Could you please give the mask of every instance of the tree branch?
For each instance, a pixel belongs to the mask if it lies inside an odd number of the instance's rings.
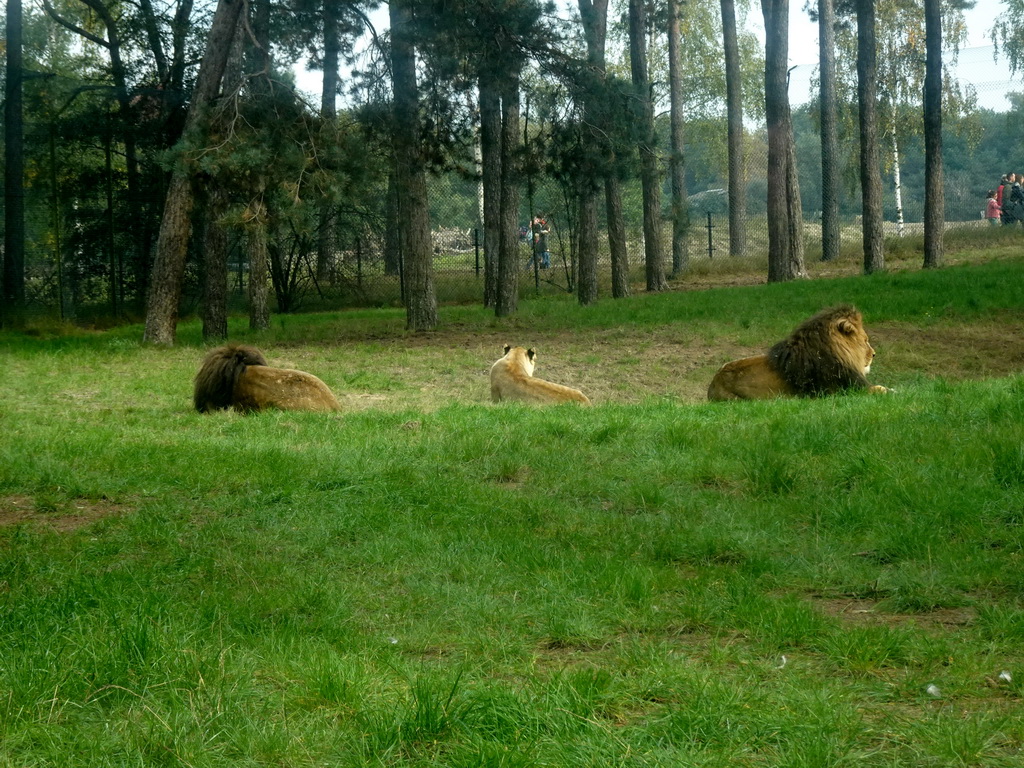
[[[111,45],[104,39],[91,33],[76,25],[72,22],[61,17],[52,6],[48,0],[43,0],[43,6],[49,16],[58,23],[71,31],[92,42],[108,49]]]

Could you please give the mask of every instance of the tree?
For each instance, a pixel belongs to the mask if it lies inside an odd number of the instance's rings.
[[[629,0],[629,11],[630,65],[637,106],[640,139],[638,148],[640,156],[643,215],[646,285],[648,291],[662,291],[668,288],[661,245],[661,223],[660,174],[658,169],[657,142],[654,127],[653,97],[648,74],[647,47],[646,43],[647,27],[645,0]]]
[[[875,0],[856,0],[858,99],[860,135],[860,176],[862,196],[862,212],[864,271],[869,274],[885,268],[884,251],[882,193],[879,158],[877,109],[877,62],[875,16]]]
[[[229,206],[230,193],[219,178],[212,176],[200,188],[201,201],[200,210],[202,245],[203,287],[201,307],[204,341],[217,341],[226,339],[228,334],[228,265],[229,235],[227,226],[223,220]],[[243,84],[243,69],[242,62],[245,33],[241,25],[237,25],[222,79],[225,91],[239,91]],[[220,130],[221,126],[211,126],[211,130]]]
[[[3,307],[0,313],[0,321],[18,328],[24,321],[25,297],[25,260],[24,144],[23,121],[23,46],[22,7],[21,0],[8,0],[6,13],[5,128],[5,221],[3,287]]]
[[[598,234],[598,192],[599,172],[597,159],[602,141],[597,123],[598,104],[602,96],[600,86],[604,85],[604,57],[608,1],[578,0],[581,23],[587,48],[587,62],[581,78],[582,124],[581,140],[583,160],[576,172],[579,222],[577,241],[578,260],[577,299],[581,305],[587,305],[597,300],[598,294],[597,278]]]
[[[48,0],[44,0],[44,5],[51,18],[88,41],[107,51],[109,58],[109,69],[119,110],[121,139],[123,143],[127,174],[129,216],[128,225],[133,235],[130,240],[133,251],[129,261],[135,273],[135,282],[143,291],[147,280],[147,258],[139,228],[143,221],[141,185],[136,139],[135,117],[132,105],[132,95],[128,80],[128,67],[119,23],[110,7],[100,0],[80,0],[102,22],[105,32],[105,37],[93,33],[61,17],[54,9]],[[167,69],[161,40],[155,29],[156,23],[149,5],[145,2],[142,7],[149,38],[154,47],[153,54],[159,69]]]
[[[735,5],[734,0],[721,0],[723,43],[725,61],[728,147],[730,256],[740,256],[744,254],[746,238],[746,187],[743,143],[744,139],[742,89],[739,48],[737,39]]]
[[[802,210],[795,158],[795,149],[788,93],[788,0],[762,0],[766,38],[765,49],[765,98],[768,140],[768,199],[769,268],[767,277],[770,282],[783,281],[806,276],[803,261],[803,233]]]
[[[580,298],[591,294],[596,298],[596,255],[598,250],[597,221],[597,205],[599,177],[603,176],[608,239],[611,262],[613,298],[622,298],[630,294],[628,257],[622,201],[621,186],[616,167],[620,154],[613,137],[618,133],[614,125],[616,118],[611,93],[613,89],[607,70],[606,47],[609,0],[577,0],[587,48],[587,56],[583,90],[584,110],[584,151],[589,155],[587,165],[592,168],[591,174],[581,174],[580,207],[580,225],[578,243],[580,268],[593,271],[593,277],[587,276],[588,286],[584,287],[582,279],[578,288]],[[597,156],[604,158],[604,162],[597,162]]]
[[[997,44],[997,53],[1000,49],[1007,56],[1010,73],[1016,73],[1024,69],[1024,0],[1003,0],[1003,12],[996,18],[991,32],[993,41]]]
[[[821,202],[822,206],[821,225],[822,261],[831,261],[839,257],[841,241],[839,215],[840,172],[839,167],[837,129],[835,34],[835,19],[834,0],[818,0],[819,50],[819,97],[821,152]]]
[[[891,171],[897,233],[903,234],[905,217],[903,187],[904,144],[923,135],[923,100],[927,40],[923,5],[902,0],[877,0],[873,3],[875,60],[876,118],[879,140],[888,146],[879,150],[883,170]],[[940,7],[943,42],[952,52],[949,60],[956,61],[956,52],[966,35],[963,9],[971,5],[971,0],[944,0]],[[960,85],[943,64],[941,80],[943,111],[946,118],[973,113],[973,87]],[[842,23],[837,26],[837,45],[841,55],[851,62],[856,60],[859,40],[852,27]],[[843,81],[845,73],[856,71],[856,66],[838,68],[837,83],[855,102],[856,83]],[[836,0],[837,17],[856,17],[856,4],[846,0]]]
[[[426,170],[420,147],[420,124],[413,27],[412,0],[392,0],[389,6],[392,41],[391,53],[393,88],[393,134],[395,175],[399,198],[401,248],[405,265],[404,276],[407,329],[415,331],[434,330],[438,321],[436,297],[433,282],[433,271],[426,175]]]
[[[170,346],[174,343],[182,280],[192,219],[193,202],[192,173],[182,162],[174,169],[167,194],[148,294],[144,340],[156,344]],[[185,139],[202,146],[202,114],[218,93],[244,0],[219,0],[209,34],[186,119]]]
[[[943,256],[944,206],[944,187],[942,149],[942,24],[940,0],[925,0],[926,44],[926,72],[924,84],[924,126],[926,163],[925,190],[924,239],[925,250],[924,267],[933,268],[941,265]]]
[[[497,302],[497,275],[498,257],[501,247],[501,196],[502,182],[501,159],[501,100],[494,77],[483,70],[479,76],[480,144],[481,152],[481,169],[484,204],[483,220],[484,242],[484,307],[495,307]]]
[[[668,27],[671,143],[670,170],[672,198],[672,273],[677,276],[687,269],[689,258],[688,249],[689,213],[686,183],[684,145],[684,89],[682,65],[680,24],[680,0],[668,0]]]
[[[495,307],[495,316],[502,317],[514,314],[518,308],[519,262],[518,228],[520,197],[519,187],[520,171],[520,67],[516,66],[501,78],[499,89],[501,109],[500,164],[501,171],[500,206],[500,237],[497,270],[497,287]]]
[[[322,8],[323,40],[323,58],[322,69],[323,73],[320,115],[326,121],[334,121],[337,117],[337,107],[336,102],[339,79],[340,36],[337,5],[336,0],[323,0]],[[328,279],[331,254],[333,247],[333,224],[332,207],[326,198],[321,204],[319,214],[316,271],[317,280],[322,283]]]

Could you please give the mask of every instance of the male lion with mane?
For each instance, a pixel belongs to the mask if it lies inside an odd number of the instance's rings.
[[[504,349],[505,355],[494,363],[490,370],[491,396],[493,402],[513,400],[537,404],[576,402],[590,406],[590,400],[579,390],[533,377],[536,361],[536,352],[531,348],[515,347],[505,344]]]
[[[777,343],[764,355],[746,358],[726,363],[715,375],[708,389],[709,400],[760,399],[789,396],[813,397],[834,394],[853,389],[861,389],[877,393],[888,392],[888,388],[869,384],[866,378],[875,354],[863,325],[861,313],[851,305],[843,304],[820,312],[802,323],[785,339]]]
[[[247,413],[266,409],[295,410],[321,412],[341,411],[341,407],[330,389],[317,377],[304,371],[271,367],[258,349],[248,345],[230,344],[209,350],[194,381],[194,407],[200,412],[233,408],[240,412]]]

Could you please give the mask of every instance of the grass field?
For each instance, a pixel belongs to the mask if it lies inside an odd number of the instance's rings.
[[[0,766],[914,766],[1020,766],[1024,754],[1024,261],[1007,247],[986,261],[941,269],[639,296],[580,309],[570,298],[525,302],[516,317],[499,321],[480,307],[442,307],[439,332],[410,336],[399,309],[273,318],[273,329],[256,335],[234,320],[231,338],[259,345],[272,363],[318,374],[342,400],[343,414],[198,415],[190,408],[191,381],[204,349],[196,323],[184,324],[171,351],[141,346],[139,328],[0,336]],[[722,361],[763,350],[810,313],[843,300],[860,306],[878,354],[871,380],[895,388],[895,394],[737,404],[706,403],[702,392]],[[489,404],[486,371],[506,341],[538,348],[538,375],[584,389],[596,406],[537,409]]]

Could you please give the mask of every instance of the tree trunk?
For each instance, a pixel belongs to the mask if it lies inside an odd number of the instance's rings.
[[[882,185],[880,172],[877,115],[877,63],[874,0],[856,0],[856,11],[858,30],[857,68],[858,78],[858,96],[860,135],[860,174],[862,198],[862,215],[864,262],[864,271],[869,274],[885,268],[883,226]]]
[[[340,44],[337,13],[337,4],[332,0],[324,0],[321,11],[324,42],[323,74],[320,115],[323,120],[332,123],[336,120],[337,114],[336,101],[339,79]],[[333,252],[334,234],[333,208],[326,197],[319,207],[318,216],[316,271],[317,281],[322,285],[327,282],[331,274],[330,265]]]
[[[421,154],[418,91],[413,40],[411,0],[392,0],[389,7],[392,36],[392,66],[394,110],[393,134],[396,183],[399,197],[399,222],[404,263],[404,279],[408,330],[415,331],[435,330],[438,321],[436,297],[433,282],[433,269],[427,191],[426,173]]]
[[[587,48],[587,69],[584,76],[580,96],[583,106],[582,132],[583,160],[576,175],[577,183],[576,188],[578,212],[577,245],[578,258],[577,297],[580,305],[588,305],[598,299],[598,273],[597,266],[599,247],[598,220],[599,180],[604,171],[600,170],[601,144],[607,139],[597,131],[599,109],[597,102],[603,95],[607,8],[607,0],[578,0],[581,21]]]
[[[23,119],[23,32],[21,0],[8,0],[6,10],[6,55],[4,116],[5,120],[5,220],[3,274],[3,301],[0,307],[0,326],[19,328],[24,325],[25,296],[25,262],[24,140]]]
[[[580,305],[586,306],[598,300],[597,251],[598,253],[598,190],[594,186],[594,178],[588,178],[580,182],[578,209],[579,223],[577,239],[578,247],[578,261],[577,298]]]
[[[669,46],[669,58],[671,146],[670,168],[672,196],[672,275],[678,276],[688,269],[689,255],[688,250],[689,210],[685,176],[683,92],[683,73],[680,25],[680,0],[668,0],[669,20],[668,38]]]
[[[227,202],[225,193],[218,187],[211,190],[206,198],[203,215],[204,226],[203,249],[204,272],[202,310],[203,336],[204,340],[211,341],[226,339],[228,333],[227,310],[228,271],[227,267],[228,245],[227,229],[221,224],[220,219],[224,212]]]
[[[924,238],[924,268],[934,268],[941,266],[943,259],[944,207],[944,173],[942,153],[942,33],[940,0],[925,0],[926,48],[926,71],[924,89],[925,181]]]
[[[641,106],[639,146],[643,203],[643,224],[647,291],[662,291],[668,288],[661,245],[661,221],[660,176],[658,168],[657,146],[654,127],[652,94],[647,69],[646,22],[646,10],[644,0],[629,0],[629,29],[631,74],[637,100]]]
[[[629,257],[626,250],[626,218],[622,211],[622,185],[616,177],[611,176],[604,181],[604,205],[608,215],[608,247],[611,251],[612,259],[612,299],[623,299],[630,295],[629,278]]]
[[[518,157],[520,136],[519,122],[519,72],[516,70],[507,74],[501,86],[501,160],[500,220],[501,224],[497,277],[497,290],[495,308],[495,316],[502,317],[516,313],[518,306],[518,288],[520,265],[519,238],[519,206],[520,202]]]
[[[484,307],[495,307],[497,300],[497,270],[501,245],[501,113],[500,96],[492,79],[482,74],[479,79],[480,99],[480,140],[484,207],[483,222],[484,278]]]
[[[729,181],[729,221],[730,255],[739,257],[744,254],[746,242],[746,193],[742,96],[742,80],[736,28],[735,0],[721,0],[721,6],[726,77],[727,123]]]
[[[795,161],[795,150],[788,94],[788,0],[762,0],[766,40],[765,49],[765,96],[768,139],[768,196],[767,203],[769,246],[768,282],[784,281],[806,276],[803,261],[802,215]]]
[[[249,256],[249,302],[250,318],[249,327],[254,330],[265,330],[269,328],[269,264],[267,240],[267,211],[263,202],[261,197],[249,205],[247,213],[246,233]]]
[[[193,201],[192,178],[179,164],[173,173],[166,200],[148,294],[144,340],[156,344],[171,346],[175,339],[177,315],[190,231]],[[186,119],[185,134],[196,145],[202,145],[197,134],[201,115],[205,108],[217,95],[244,0],[219,0],[210,31]]]
[[[599,176],[604,175],[605,206],[612,277],[612,296],[618,299],[630,294],[627,244],[621,194],[621,185],[613,169],[616,150],[610,138],[612,117],[611,112],[607,107],[596,111],[591,104],[590,110],[597,122],[597,130],[588,134],[590,144],[589,151],[599,155],[603,154],[612,167],[606,165],[600,174],[594,173],[593,183],[600,187]],[[588,65],[596,79],[597,90],[606,83],[606,49],[608,0],[577,0],[587,47]],[[593,201],[588,198],[587,204],[597,206],[599,191],[588,190],[587,195],[594,195]],[[599,240],[593,244],[595,281],[597,272],[596,257],[599,249]],[[597,291],[596,282],[591,292],[596,299]],[[578,249],[581,253],[586,251],[578,241]],[[596,228],[597,213],[595,208],[594,219]]]
[[[894,120],[891,131],[893,172],[893,183],[897,230],[897,235],[902,238],[904,234],[904,213],[902,199],[902,191],[901,170],[898,139],[896,126]]]
[[[209,179],[201,186],[203,243],[202,256],[204,275],[201,311],[204,339],[212,341],[226,339],[228,331],[228,253],[229,249],[228,230],[220,220],[229,207],[228,195],[219,180]],[[222,80],[226,92],[241,87],[243,75],[243,50],[246,35],[242,25],[237,25]]]
[[[820,81],[819,97],[822,177],[821,181],[822,193],[821,227],[822,261],[833,261],[840,255],[841,237],[839,214],[840,175],[837,130],[835,35],[835,15],[834,0],[818,0],[820,61],[819,65]]]
[[[383,253],[385,275],[402,277],[402,242],[399,219],[399,196],[394,165],[393,162],[388,174],[385,208],[384,255]],[[404,302],[404,286],[402,286],[401,295]],[[351,244],[346,243],[350,248]]]

